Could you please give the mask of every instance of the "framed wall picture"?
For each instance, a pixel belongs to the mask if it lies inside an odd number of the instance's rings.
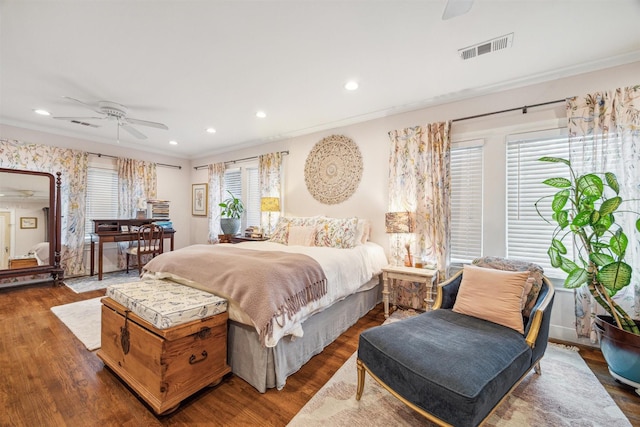
[[[21,217],[20,220],[20,228],[23,229],[36,229],[37,227],[37,218],[35,217]]]
[[[207,216],[208,210],[208,183],[203,183],[201,184],[192,184],[192,215],[197,216]]]

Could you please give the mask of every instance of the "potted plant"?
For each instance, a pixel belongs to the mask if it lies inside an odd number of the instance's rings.
[[[570,179],[559,177],[546,179],[543,183],[559,190],[555,194],[543,197],[535,203],[538,214],[549,223],[558,225],[554,231],[548,253],[552,266],[561,269],[568,274],[563,286],[572,289],[585,285],[595,300],[609,315],[597,315],[596,326],[601,344],[601,349],[613,376],[638,388],[640,395],[640,321],[632,319],[611,297],[631,283],[633,267],[624,261],[629,238],[617,220],[616,215],[624,201],[619,194],[619,186],[615,174],[608,172],[600,174],[592,173],[576,176],[569,160],[553,157],[542,157],[539,161],[565,164],[569,169]],[[552,198],[551,206],[553,213],[550,221],[538,210],[538,203],[545,198]],[[567,258],[566,239],[574,246],[574,260]],[[635,229],[640,232],[640,215],[636,212],[626,211],[636,215]],[[636,239],[633,229],[631,238]]]
[[[241,221],[241,216],[244,211],[244,206],[241,200],[237,198],[228,190],[230,197],[219,203],[219,207],[221,207],[221,218],[220,222],[221,228],[224,234],[235,235],[239,232]]]

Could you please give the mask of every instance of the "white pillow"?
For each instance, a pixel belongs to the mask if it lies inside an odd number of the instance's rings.
[[[316,226],[297,226],[289,225],[287,245],[314,246],[316,235]]]

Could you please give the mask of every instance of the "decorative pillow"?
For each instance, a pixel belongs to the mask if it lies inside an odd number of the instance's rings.
[[[365,219],[358,219],[357,225],[355,245],[365,244],[368,240],[370,235],[370,224],[369,220]]]
[[[533,279],[531,283],[531,288],[527,290],[526,295],[527,295],[522,314],[529,319],[532,310],[536,303],[543,281],[544,270],[538,264],[523,261],[511,260],[499,257],[484,257],[473,260],[473,264],[482,267],[490,268],[507,271],[529,271],[529,277]]]
[[[314,246],[315,242],[316,234],[316,227],[312,226],[296,226],[290,225],[289,227],[287,243],[289,245],[310,246]]]
[[[323,246],[339,248],[353,248],[356,244],[356,236],[358,221],[357,217],[351,218],[326,218],[318,225],[315,244],[317,246]]]
[[[318,216],[314,216],[312,217],[280,217],[274,231],[269,240],[270,241],[287,245],[288,243],[289,226],[315,226],[324,217]]]
[[[465,265],[460,286],[453,309],[454,312],[468,315],[485,320],[511,328],[522,334],[525,333],[521,308],[524,295],[525,285],[529,276],[528,271],[518,272],[504,271],[467,265]]]
[[[274,232],[270,235],[269,241],[283,244],[287,244],[288,229],[289,223],[288,219],[284,217],[280,217],[275,227]]]

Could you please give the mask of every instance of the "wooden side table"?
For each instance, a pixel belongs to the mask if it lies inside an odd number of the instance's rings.
[[[404,280],[414,282],[425,283],[427,287],[427,298],[425,298],[425,308],[427,308],[433,304],[432,293],[434,283],[437,276],[437,270],[400,266],[394,266],[390,265],[383,268],[383,291],[382,291],[384,307],[384,312],[385,318],[389,318],[389,305],[390,285],[393,286],[392,281],[399,280]]]

